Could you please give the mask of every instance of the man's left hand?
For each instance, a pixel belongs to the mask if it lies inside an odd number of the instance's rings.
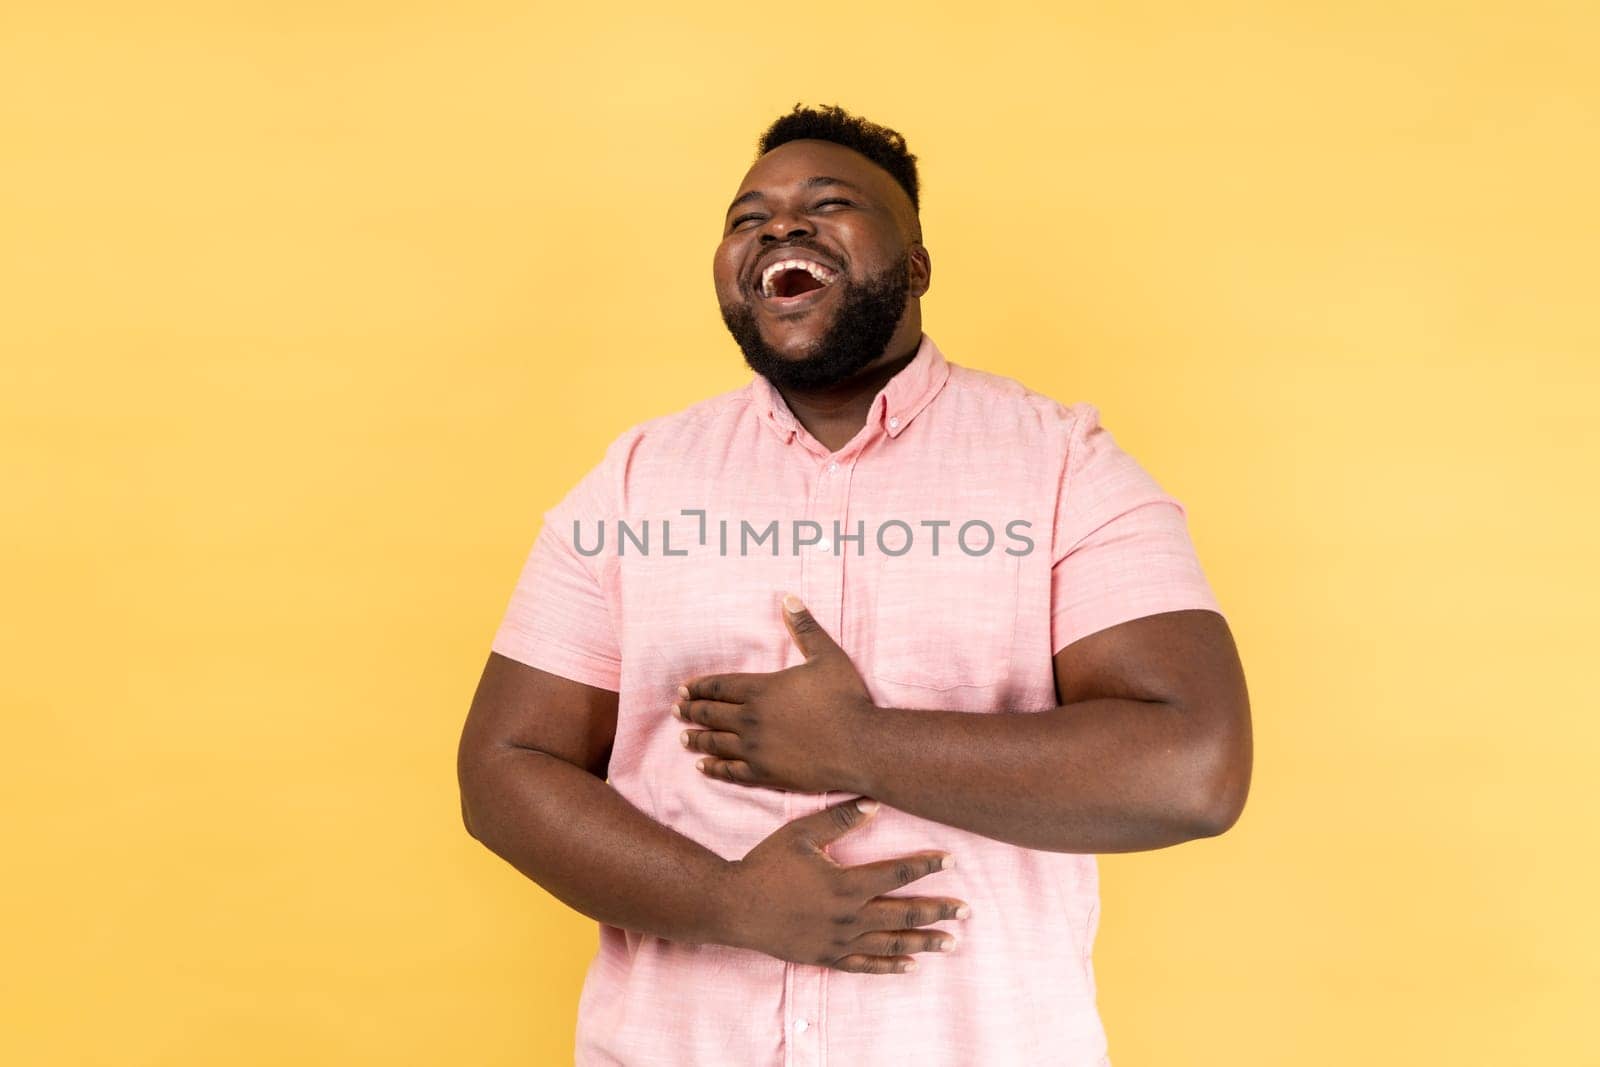
[[[804,792],[859,791],[851,769],[857,725],[875,706],[858,671],[845,653],[795,597],[785,597],[784,619],[793,639],[807,658],[804,663],[772,673],[732,673],[696,677],[680,687],[672,713],[693,727],[684,734],[685,748],[704,755],[697,765],[706,776],[740,784]]]

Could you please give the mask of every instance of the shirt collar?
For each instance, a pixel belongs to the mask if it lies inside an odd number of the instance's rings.
[[[914,358],[883,386],[875,397],[868,416],[868,423],[877,425],[891,437],[898,437],[942,388],[949,376],[949,365],[929,336],[923,332]],[[760,418],[785,442],[791,440],[800,426],[779,392],[763,375],[755,374],[746,389]]]

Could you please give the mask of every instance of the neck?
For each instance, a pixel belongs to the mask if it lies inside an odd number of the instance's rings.
[[[864,425],[876,395],[890,379],[907,366],[916,355],[920,342],[920,328],[909,342],[897,335],[882,355],[849,379],[821,389],[811,390],[779,388],[778,391],[799,423],[832,453],[837,451],[854,438]]]

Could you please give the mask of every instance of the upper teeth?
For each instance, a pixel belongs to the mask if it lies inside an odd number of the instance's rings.
[[[763,271],[761,277],[761,291],[764,296],[771,297],[775,295],[773,284],[778,274],[785,270],[794,269],[804,270],[824,286],[831,284],[835,276],[835,272],[813,261],[801,259],[786,259],[769,264]]]

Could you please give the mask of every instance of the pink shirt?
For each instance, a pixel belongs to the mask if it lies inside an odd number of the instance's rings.
[[[545,519],[491,646],[501,655],[620,695],[609,783],[639,809],[725,858],[740,858],[778,826],[849,796],[798,794],[715,781],[699,773],[669,710],[677,685],[700,673],[779,670],[804,660],[782,624],[780,597],[794,591],[854,661],[879,706],[1019,714],[1056,707],[1052,654],[1085,635],[1141,616],[1193,607],[1219,611],[1188,536],[1184,509],[1102,429],[1092,404],[1061,405],[1011,379],[948,362],[925,334],[915,358],[879,391],[863,429],[832,455],[800,425],[766,378],[626,430]],[[919,879],[894,895],[949,895],[969,902],[971,917],[938,924],[959,936],[952,953],[919,953],[915,972],[870,976],[781,961],[750,950],[680,943],[603,924],[581,996],[576,1033],[578,1065],[872,1065],[1108,1064],[1090,957],[1099,915],[1095,857],[1024,849],[883,806],[875,817],[828,848],[845,865],[935,848],[951,852],[956,866]]]

